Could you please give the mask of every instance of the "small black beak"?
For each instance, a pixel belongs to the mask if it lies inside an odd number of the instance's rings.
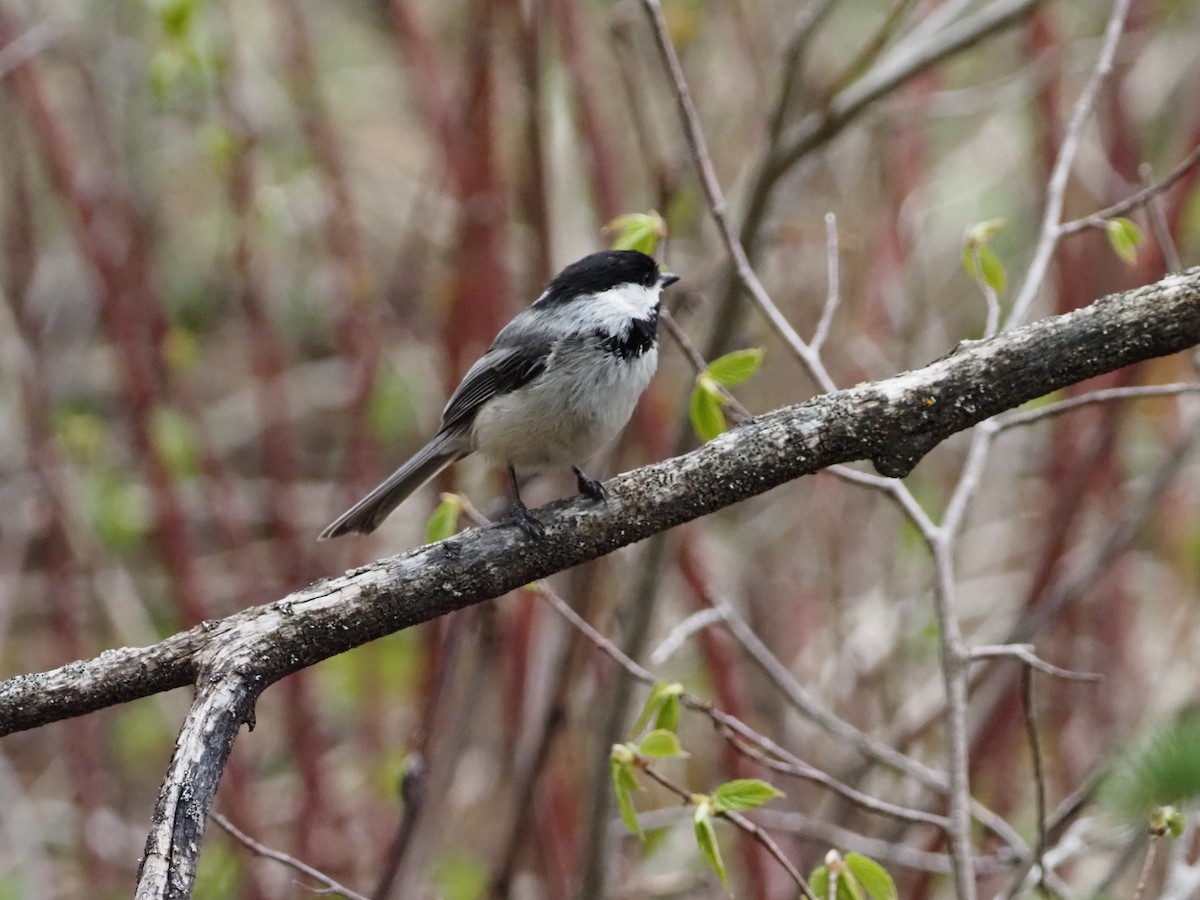
[[[672,273],[661,273],[659,279],[661,288],[665,288],[675,283],[680,280],[680,276]]]

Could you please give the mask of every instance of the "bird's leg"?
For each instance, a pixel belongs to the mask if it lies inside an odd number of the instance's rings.
[[[595,501],[603,501],[607,499],[605,490],[601,482],[590,478],[578,466],[571,466],[576,476],[578,489],[581,494]]]
[[[514,467],[510,464],[507,468],[513,495],[513,512],[512,517],[514,522],[529,538],[537,540],[544,537],[544,525],[534,517],[525,505],[520,495],[517,479]]]

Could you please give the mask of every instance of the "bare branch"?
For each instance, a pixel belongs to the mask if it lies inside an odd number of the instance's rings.
[[[802,158],[831,139],[873,104],[916,76],[948,58],[973,46],[995,33],[1010,27],[1023,19],[1046,0],[1000,0],[973,16],[948,25],[925,39],[902,43],[862,77],[835,96],[824,110],[807,116],[783,138],[780,148],[769,163],[766,181],[771,184]]]
[[[816,353],[799,335],[770,298],[753,269],[728,215],[728,208],[709,155],[697,112],[680,65],[659,0],[642,0],[650,18],[657,44],[671,79],[690,150],[712,215],[735,271],[751,297],[771,326],[808,371],[815,382],[825,391],[833,390],[835,386]]]
[[[920,850],[908,845],[866,836],[801,812],[764,809],[758,814],[763,823],[777,832],[789,831],[808,840],[828,847],[832,846],[867,855],[876,860],[915,870],[948,874],[951,870],[951,861],[947,855]],[[999,874],[1011,871],[1011,861],[1004,857],[988,856],[977,858],[977,870],[982,874]],[[655,821],[648,816],[643,817],[645,825],[650,826]]]
[[[1062,234],[1061,216],[1067,184],[1084,129],[1090,117],[1101,88],[1111,71],[1116,51],[1130,6],[1130,0],[1114,0],[1102,47],[1089,79],[1074,106],[1060,146],[1046,190],[1046,203],[1038,242],[1024,281],[1004,326],[1010,328],[1024,321],[1040,289],[1054,251]]]
[[[1059,228],[1060,237],[1069,236],[1089,228],[1105,228],[1109,219],[1121,216],[1146,204],[1170,188],[1189,171],[1200,162],[1200,145],[1197,145],[1170,173],[1161,180],[1146,187],[1126,199],[1085,217],[1064,223]]]
[[[734,736],[732,740],[739,751],[775,772],[819,784],[862,809],[880,815],[915,824],[931,825],[945,831],[950,823],[944,816],[900,806],[871,797],[843,783],[815,767],[799,762],[789,762],[773,758],[755,747],[749,745]]]
[[[1032,666],[1026,666],[1022,672],[1022,691],[1024,718],[1030,751],[1035,789],[1035,808],[1037,831],[1034,856],[1034,868],[1038,875],[1039,887],[1044,886],[1046,872],[1044,862],[1046,843],[1046,807],[1045,782],[1033,695]]]
[[[822,313],[814,332],[810,345],[814,353],[819,354],[832,324],[832,320],[840,301],[840,270],[839,247],[836,215],[832,211],[825,214],[827,270],[827,294]]]
[[[1146,204],[1147,215],[1163,256],[1167,272],[1175,272],[1182,270],[1183,265],[1163,207],[1161,194],[1149,199]],[[1144,186],[1148,187],[1154,184],[1152,167],[1144,162],[1139,168]]]
[[[678,324],[668,310],[664,309],[660,311],[660,322],[679,347],[697,373],[701,372],[707,367],[708,363],[687,334]],[[751,418],[751,414],[724,385],[716,384],[717,388],[726,402],[725,406],[734,422],[739,423]]]
[[[693,613],[675,625],[649,657],[652,665],[661,665],[682,648],[685,643],[696,633],[723,621],[724,616],[721,610],[710,607]]]
[[[236,840],[257,855],[284,864],[321,883],[328,892],[335,893],[353,900],[369,900],[366,896],[350,889],[329,876],[290,855],[264,845],[238,829],[230,820],[220,813],[214,811],[211,816],[216,823]]]
[[[987,424],[990,429],[997,431],[1028,425],[1046,418],[1062,414],[1089,405],[1120,400],[1137,398],[1171,396],[1200,392],[1200,383],[1173,383],[1175,384],[1121,387],[1098,390],[1033,409],[1010,413]]]
[[[1028,667],[1061,679],[1082,682],[1097,682],[1103,680],[1103,676],[1097,673],[1081,672],[1060,668],[1043,660],[1035,654],[1032,645],[1026,644],[1005,644],[973,647],[970,653],[971,660],[981,660],[1008,657],[1022,662]]]
[[[487,599],[837,463],[866,458],[888,474],[903,475],[944,438],[1036,397],[1111,370],[1200,344],[1200,269],[1193,269],[1148,286],[1108,296],[1087,307],[1010,331],[900,376],[847,389],[761,415],[688,454],[627,473],[607,483],[610,503],[599,505],[581,500],[559,501],[540,510],[547,525],[547,541],[530,544],[503,523],[463,534],[310,586],[278,602],[248,609],[222,620],[205,623],[148,648],[111,650],[94,659],[0,682],[0,736],[189,684],[198,676],[202,649],[234,641],[260,642],[268,652],[254,660],[253,670],[273,679],[383,635]]]

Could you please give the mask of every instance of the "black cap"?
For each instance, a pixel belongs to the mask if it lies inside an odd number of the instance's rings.
[[[677,280],[677,276],[661,274],[657,263],[652,257],[635,250],[607,250],[591,254],[566,267],[551,281],[539,303],[549,305],[568,301],[582,295],[599,293],[626,284],[635,284],[650,287],[660,284],[665,286]]]

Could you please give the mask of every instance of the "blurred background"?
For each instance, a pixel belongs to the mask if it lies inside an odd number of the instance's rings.
[[[612,241],[602,227],[620,213],[659,211],[669,231],[659,255],[681,278],[667,305],[703,356],[761,346],[764,368],[736,394],[752,412],[806,400],[815,385],[732,285],[644,9],[630,0],[394,0],[390,2],[0,1],[0,235],[0,678],[49,668],[117,646],[139,646],[421,542],[439,490],[462,491],[484,510],[504,491],[501,475],[472,460],[407,502],[374,536],[314,544],[320,528],[429,438],[449,391],[503,323],[563,265]],[[736,224],[773,299],[806,338],[823,315],[832,268],[840,288],[823,359],[840,387],[918,367],[983,331],[988,307],[961,263],[965,229],[989,218],[1007,222],[989,243],[1008,272],[1007,304],[1036,243],[1048,176],[1073,104],[1098,55],[1109,3],[942,0],[664,0],[666,15]],[[240,830],[370,895],[423,898],[724,897],[696,847],[685,808],[657,787],[637,795],[649,840],[625,833],[610,800],[608,748],[623,738],[647,694],[529,590],[381,640],[292,676],[260,698],[255,732],[239,736],[217,804]],[[938,793],[874,764],[813,724],[759,665],[768,653],[836,717],[937,769],[945,766],[930,553],[896,506],[878,493],[820,474],[553,579],[564,600],[661,677],[714,702],[807,762],[889,802],[944,813]],[[955,576],[964,631],[974,645],[1020,636],[1056,665],[1105,674],[1103,686],[1034,678],[1048,806],[1052,812],[1129,742],[1197,701],[1200,474],[1194,397],[1097,405],[999,437],[959,540]],[[181,690],[7,738],[0,745],[0,898],[128,896],[188,693]],[[1137,0],[1067,189],[1065,217],[1087,216],[1170,171],[1200,140],[1200,6],[1185,0]],[[679,734],[689,758],[662,765],[676,782],[701,793],[733,777],[765,777],[786,793],[756,817],[803,873],[834,848],[866,852],[888,867],[905,898],[951,896],[944,843],[936,829],[863,813],[815,785],[766,770],[721,738],[704,716],[685,712]],[[1033,316],[1062,312],[1200,260],[1200,197],[1193,170],[1134,219],[1147,237],[1130,265],[1094,230],[1064,240]],[[973,793],[1034,843],[1035,793],[1015,664],[981,664],[971,703]],[[697,445],[686,412],[695,372],[677,345],[664,338],[659,376],[620,443],[591,468],[605,477]],[[197,897],[306,897],[302,878],[209,825]],[[1130,895],[1141,861],[1137,833],[1110,822],[1087,833],[1060,876],[1080,895]],[[734,892],[749,899],[795,896],[787,876],[751,839],[717,825]],[[934,450],[905,483],[935,520],[960,478],[967,435]],[[1180,356],[1124,370],[1082,388],[1195,380],[1191,358]],[[713,604],[729,604],[763,644],[754,651],[720,625],[672,635],[682,621]],[[1014,884],[994,836],[979,832],[983,893],[1000,895]],[[539,503],[575,491],[569,476],[536,481],[527,497]],[[1153,886],[1194,854],[1188,839],[1151,868]],[[1021,5],[1029,11],[982,29],[982,17]],[[929,60],[891,84],[879,74],[902,70],[924,50]]]

